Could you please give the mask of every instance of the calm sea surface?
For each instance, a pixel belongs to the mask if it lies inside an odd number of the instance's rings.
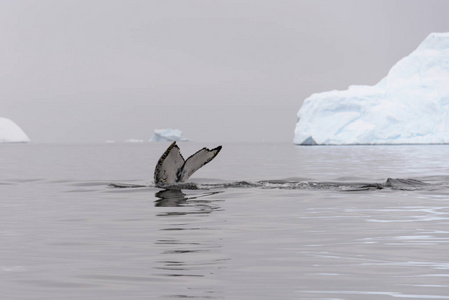
[[[291,144],[225,144],[217,158],[190,178],[198,189],[162,190],[153,186],[152,179],[155,164],[168,145],[163,143],[141,144],[67,145],[22,144],[0,146],[0,299],[367,299],[449,299],[449,146],[297,147]],[[215,148],[216,144],[180,143],[185,158],[204,146]],[[113,188],[110,183],[147,185],[140,188]]]

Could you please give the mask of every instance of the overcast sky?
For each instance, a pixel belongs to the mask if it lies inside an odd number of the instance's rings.
[[[335,89],[346,89],[350,84],[376,84],[399,59],[411,53],[429,33],[449,31],[449,1],[415,0],[349,0],[345,1],[257,0],[147,0],[143,1],[93,0],[0,0],[0,116],[12,119],[27,133],[33,142],[100,142],[133,138],[149,140],[155,128],[180,128],[188,139],[205,142],[256,141],[292,142],[297,110],[310,94]]]

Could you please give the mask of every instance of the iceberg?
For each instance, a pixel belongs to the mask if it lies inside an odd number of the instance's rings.
[[[131,139],[127,139],[123,142],[128,143],[143,143],[144,141],[140,139],[136,139],[132,138]]]
[[[305,100],[297,114],[298,120],[295,130],[294,143],[302,145],[384,144],[444,144],[449,143],[449,33],[431,33],[412,53],[398,61],[390,70],[385,78],[373,86],[351,86],[345,91],[336,90],[314,94]]]
[[[182,137],[182,131],[178,129],[172,129],[168,128],[166,129],[156,129],[155,128],[153,137],[150,140],[150,142],[164,142],[183,141],[188,141],[188,139]]]
[[[29,138],[25,133],[19,126],[9,119],[0,117],[0,143],[13,143],[26,142],[30,142]]]

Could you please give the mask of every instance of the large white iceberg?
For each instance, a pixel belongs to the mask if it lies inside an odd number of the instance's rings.
[[[25,133],[19,126],[9,119],[0,117],[0,143],[4,143],[8,142],[12,143],[19,142],[29,142],[30,140],[28,136]]]
[[[348,90],[340,91],[335,90],[311,95],[303,104],[297,114],[298,120],[295,131],[294,143],[308,145],[318,144],[327,145],[350,144],[414,144],[449,143],[449,33],[432,33],[409,55],[402,59],[393,66],[386,77],[374,86],[350,86]]]
[[[155,128],[153,137],[150,140],[150,142],[161,142],[184,141],[188,141],[188,139],[182,137],[182,131],[178,129],[173,129],[167,128],[169,129],[156,129]]]

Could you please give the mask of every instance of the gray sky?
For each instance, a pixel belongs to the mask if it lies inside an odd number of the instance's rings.
[[[449,1],[421,0],[326,1],[256,0],[148,0],[144,1],[122,0],[0,0],[0,117],[12,118],[29,136],[33,142],[103,142],[108,139],[120,141],[130,138],[150,139],[155,128],[180,128],[188,139],[207,142],[256,141],[292,142],[297,112],[304,100],[312,93],[335,89],[344,89],[353,84],[374,84],[384,77],[393,64],[414,50],[429,33],[449,31]]]

